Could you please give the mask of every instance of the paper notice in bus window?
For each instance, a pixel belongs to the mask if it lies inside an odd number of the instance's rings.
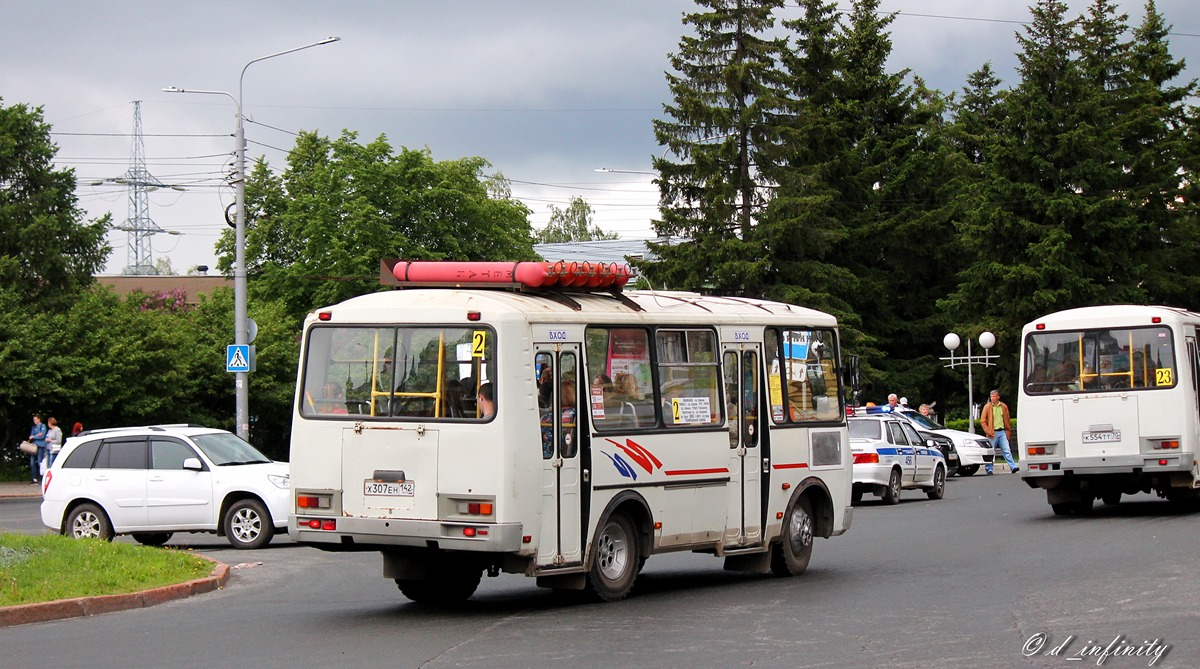
[[[604,393],[602,387],[596,387],[591,389],[591,403],[592,417],[595,419],[605,419]]]
[[[773,418],[776,422],[780,422],[784,420],[783,409],[783,396],[782,392],[781,379],[778,372],[778,361],[772,361],[773,371],[768,375],[769,389],[769,399]]]
[[[710,402],[708,397],[680,397],[672,399],[672,411],[674,424],[682,424],[709,423],[712,419],[710,408]]]

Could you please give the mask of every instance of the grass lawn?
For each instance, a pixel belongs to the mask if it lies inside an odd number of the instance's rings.
[[[88,539],[80,540],[52,534],[28,535],[0,533],[0,606],[7,606],[81,597],[135,592],[151,588],[180,583],[210,575],[213,563],[189,552]]]

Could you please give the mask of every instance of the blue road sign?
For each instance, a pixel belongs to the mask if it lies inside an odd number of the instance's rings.
[[[250,372],[250,345],[227,345],[227,351],[226,368],[227,372]]]

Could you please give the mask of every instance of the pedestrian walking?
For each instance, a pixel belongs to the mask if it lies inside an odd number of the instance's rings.
[[[37,452],[29,455],[30,460],[31,484],[38,484],[41,480],[41,466],[42,462],[46,456],[47,437],[48,429],[46,425],[42,423],[41,417],[35,414],[33,417],[33,425],[29,437],[29,441],[33,442],[37,447]]]
[[[1011,418],[1008,406],[1000,400],[999,391],[994,389],[990,393],[990,398],[988,403],[984,405],[981,418],[981,426],[992,445],[993,449],[1000,448],[1006,461],[1012,472],[1017,473],[1019,469],[1011,454],[1009,438],[1011,431]],[[993,475],[993,463],[985,463],[986,475]]]

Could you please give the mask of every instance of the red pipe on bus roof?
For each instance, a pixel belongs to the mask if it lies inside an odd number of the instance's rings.
[[[628,265],[559,261],[555,263],[537,262],[408,261],[400,261],[393,267],[392,274],[400,283],[457,285],[464,284],[491,284],[518,285],[529,288],[557,286],[567,287],[598,288],[626,285],[632,276],[632,271]]]

